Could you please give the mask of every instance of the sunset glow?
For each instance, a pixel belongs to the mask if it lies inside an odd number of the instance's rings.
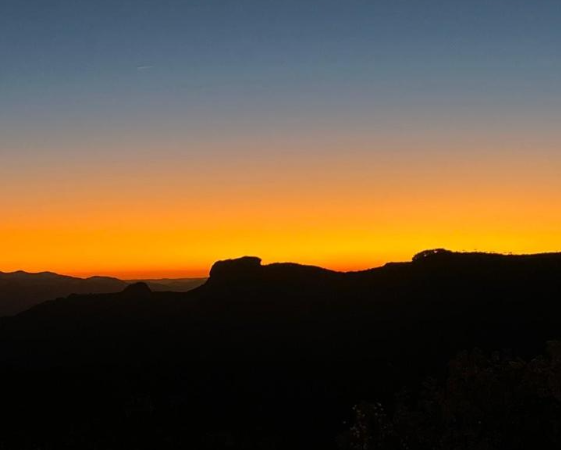
[[[0,228],[2,239],[2,270],[54,271],[78,275],[104,274],[125,277],[150,276],[205,276],[214,260],[257,254],[266,262],[293,261],[344,270],[374,267],[389,261],[409,260],[414,253],[427,248],[444,247],[452,249],[526,253],[560,250],[559,166],[555,159],[535,153],[531,162],[523,155],[490,156],[486,151],[466,151],[466,156],[446,156],[446,149],[455,144],[444,142],[442,152],[428,148],[403,156],[389,152],[383,157],[370,155],[368,139],[363,142],[334,144],[320,143],[305,153],[329,152],[318,159],[290,151],[275,161],[250,157],[239,159],[237,151],[227,161],[184,161],[180,156],[166,157],[164,151],[154,164],[118,161],[105,168],[94,163],[54,166],[48,171],[33,166],[29,179],[15,180],[2,192],[3,218]],[[373,137],[371,149],[382,147]]]
[[[52,271],[76,275],[112,275],[121,277],[206,276],[213,261],[245,255],[259,255],[265,262],[290,261],[343,270],[356,270],[409,259],[418,251],[439,246],[455,250],[525,253],[560,251],[560,164],[558,38],[544,22],[558,19],[538,6],[531,13],[516,1],[509,12],[486,3],[486,14],[449,4],[429,12],[429,28],[420,20],[416,3],[361,6],[329,1],[323,8],[291,2],[267,8],[256,2],[244,12],[231,5],[217,8],[174,3],[175,7],[126,9],[127,2],[83,9],[70,1],[59,9],[37,9],[48,18],[38,21],[22,10],[0,26],[4,33],[2,86],[8,86],[0,106],[0,270]]]

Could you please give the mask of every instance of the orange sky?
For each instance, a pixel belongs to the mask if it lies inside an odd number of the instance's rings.
[[[8,2],[7,14],[0,14],[1,95],[0,108],[0,270],[53,271],[68,274],[131,277],[206,276],[213,261],[247,255],[261,256],[264,262],[291,261],[345,270],[373,267],[389,261],[409,260],[420,250],[439,247],[455,250],[523,253],[560,251],[560,5],[555,2],[470,1],[441,3],[433,7],[418,1],[138,2],[83,2],[60,0],[54,8],[41,1],[31,9],[27,2]]]
[[[345,270],[373,267],[388,261],[409,260],[414,253],[429,248],[526,253],[560,250],[560,166],[550,147],[529,157],[529,145],[537,143],[498,141],[492,138],[459,144],[452,137],[418,143],[373,137],[329,139],[305,137],[284,142],[259,139],[214,144],[224,155],[220,161],[183,158],[176,148],[165,147],[153,161],[92,158],[58,165],[19,159],[20,171],[6,169],[4,176],[7,186],[0,194],[2,205],[0,270],[52,271],[77,275],[112,275],[126,278],[143,277],[206,276],[213,261],[245,255],[261,256],[264,262],[291,261]],[[269,151],[263,158],[257,157],[256,147],[269,145]],[[384,154],[371,151],[385,145]],[[214,147],[207,146],[200,151],[212,152]]]

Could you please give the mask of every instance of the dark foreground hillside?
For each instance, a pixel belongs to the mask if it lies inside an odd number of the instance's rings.
[[[466,365],[488,373],[501,359],[497,379],[529,378],[509,373],[512,362],[533,370],[537,355],[544,353],[560,335],[560,254],[517,256],[453,253],[441,251],[418,254],[411,263],[389,264],[381,268],[353,273],[338,273],[314,267],[285,264],[262,265],[256,257],[216,263],[206,284],[187,293],[152,292],[145,284],[135,284],[116,294],[71,296],[43,303],[17,316],[0,319],[0,376],[7,392],[0,404],[2,412],[0,449],[54,448],[266,449],[375,448],[404,448],[395,434],[387,443],[368,436],[382,434],[374,425],[363,441],[349,439],[350,431],[362,427],[361,417],[354,419],[353,406],[365,401],[364,416],[373,415],[372,405],[380,404],[387,416],[399,411],[396,400],[405,392],[428,396],[426,379],[431,376],[436,386],[445,386],[454,374],[448,371],[448,363],[462,351],[485,356]],[[454,441],[456,448],[528,448],[530,436],[544,448],[556,444],[546,419],[526,430],[515,420],[487,424],[496,441],[475,437]],[[559,396],[534,396],[559,370],[545,362],[548,374],[535,383],[526,399],[507,408],[528,411],[528,400],[544,418],[557,418]],[[408,444],[412,448],[437,448],[433,440]],[[421,413],[409,408],[412,425]],[[508,443],[501,436],[522,434]],[[485,384],[494,391],[505,382]],[[433,394],[433,404],[445,404]]]

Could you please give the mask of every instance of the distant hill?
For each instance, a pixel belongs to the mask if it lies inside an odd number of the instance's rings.
[[[154,292],[144,282],[127,286],[121,293],[76,295],[44,302],[20,314],[0,319],[0,373],[12,393],[3,399],[4,421],[12,443],[26,432],[22,425],[41,427],[53,448],[63,448],[62,436],[53,432],[59,423],[81,432],[65,438],[77,448],[96,438],[100,448],[334,448],[332,438],[342,430],[353,405],[361,400],[389,402],[404,388],[416,386],[428,375],[442,379],[448,363],[461,350],[503,351],[515,356],[532,357],[544,351],[546,342],[560,337],[560,253],[514,256],[440,251],[421,252],[410,263],[397,263],[370,270],[346,273],[288,263],[262,265],[259,258],[252,257],[216,262],[206,283],[188,292]],[[254,442],[273,437],[286,444],[275,447],[260,446]],[[225,440],[220,446],[213,439]]]
[[[164,278],[162,279],[145,279],[125,280],[127,284],[132,284],[140,282],[146,283],[152,291],[163,291],[186,292],[200,286],[206,282],[207,278]]]
[[[0,271],[0,317],[17,314],[44,301],[67,296],[71,294],[88,294],[113,293],[121,291],[130,284],[137,281],[124,281],[116,278],[96,276],[85,279],[81,278],[62,275],[50,272],[32,273],[19,271],[7,273]],[[145,280],[153,291],[172,291],[185,292],[203,283],[205,279],[165,279],[161,280]]]
[[[115,278],[105,277],[93,277],[84,279],[56,274],[51,272],[31,273],[19,271],[10,273],[0,272],[0,316],[16,314],[44,301],[67,296],[73,293],[79,294],[94,293],[108,293],[121,291],[127,286],[126,282]]]

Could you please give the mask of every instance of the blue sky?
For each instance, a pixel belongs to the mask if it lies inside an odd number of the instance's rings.
[[[213,1],[17,1],[3,0],[0,4],[0,83],[2,131],[8,142],[21,143],[38,135],[53,141],[74,126],[87,135],[115,131],[115,127],[171,132],[199,128],[211,122],[232,129],[239,122],[244,131],[263,122],[286,123],[290,131],[292,119],[313,125],[320,120],[350,125],[364,122],[365,115],[393,120],[399,115],[406,124],[420,114],[439,120],[456,115],[461,122],[491,114],[516,115],[515,120],[538,122],[555,117],[559,93],[559,3],[554,1],[330,1]]]

